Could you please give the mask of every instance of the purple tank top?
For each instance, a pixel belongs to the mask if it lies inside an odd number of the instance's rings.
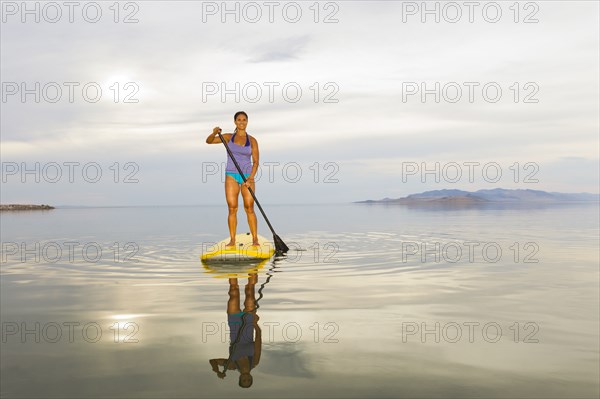
[[[228,144],[228,146],[232,153],[240,168],[244,174],[249,174],[252,172],[251,155],[252,151],[250,141],[247,134],[246,140],[246,144],[243,146],[233,143],[236,135],[235,132]],[[229,154],[227,154],[227,159],[226,172],[239,173]]]

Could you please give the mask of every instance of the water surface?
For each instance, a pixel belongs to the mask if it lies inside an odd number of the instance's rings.
[[[1,312],[2,338],[0,373],[2,397],[485,397],[599,397],[599,206],[546,205],[522,207],[434,208],[355,204],[330,205],[265,205],[265,209],[279,236],[292,248],[288,256],[251,266],[258,269],[258,282],[254,287],[262,336],[262,354],[249,389],[238,387],[238,372],[230,371],[222,381],[211,369],[209,359],[227,357],[229,342],[226,311],[232,270],[207,267],[198,260],[204,247],[226,237],[226,210],[223,206],[184,207],[79,208],[2,214]],[[237,278],[243,302],[248,277],[241,269]],[[244,214],[239,210],[238,233],[248,230]],[[262,220],[258,222],[260,235],[272,236]]]

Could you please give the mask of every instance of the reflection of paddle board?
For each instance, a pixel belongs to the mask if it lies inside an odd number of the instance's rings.
[[[263,260],[242,261],[230,262],[225,261],[217,262],[213,262],[202,259],[202,263],[207,273],[216,278],[246,278],[251,274],[258,274],[260,271],[269,260],[267,258]]]
[[[252,246],[252,235],[248,233],[236,235],[236,242],[235,246],[226,247],[230,240],[229,238],[225,239],[206,249],[206,252],[201,255],[201,260],[220,261],[239,261],[267,259],[271,258],[275,251],[274,245],[264,237],[258,235],[259,246]]]

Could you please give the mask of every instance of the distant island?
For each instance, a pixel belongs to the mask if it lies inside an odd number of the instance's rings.
[[[600,194],[582,193],[570,193],[548,192],[539,190],[523,189],[507,189],[497,188],[495,189],[484,189],[473,192],[453,189],[447,189],[428,191],[396,199],[386,198],[379,200],[375,200],[355,201],[355,203],[375,203],[416,205],[433,204],[477,205],[491,203],[549,203],[600,202]]]
[[[0,211],[11,211],[34,210],[45,210],[54,209],[54,207],[47,205],[42,204],[42,205],[17,204],[1,204],[0,207]]]

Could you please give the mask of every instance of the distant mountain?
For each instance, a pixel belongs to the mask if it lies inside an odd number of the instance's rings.
[[[416,194],[411,194],[406,197],[394,199],[386,198],[379,200],[356,201],[359,203],[404,203],[408,204],[429,203],[445,203],[468,204],[476,204],[493,202],[512,203],[527,203],[532,202],[536,203],[581,202],[596,202],[600,201],[600,195],[587,193],[570,193],[548,192],[539,190],[523,189],[507,189],[498,188],[494,189],[484,189],[473,192],[463,191],[465,190],[450,189],[434,190]]]
[[[438,198],[454,196],[465,196],[471,194],[470,192],[461,190],[451,189],[453,190],[445,189],[437,190],[429,191],[417,194],[412,194],[404,198],[411,198],[415,199],[422,198]]]

